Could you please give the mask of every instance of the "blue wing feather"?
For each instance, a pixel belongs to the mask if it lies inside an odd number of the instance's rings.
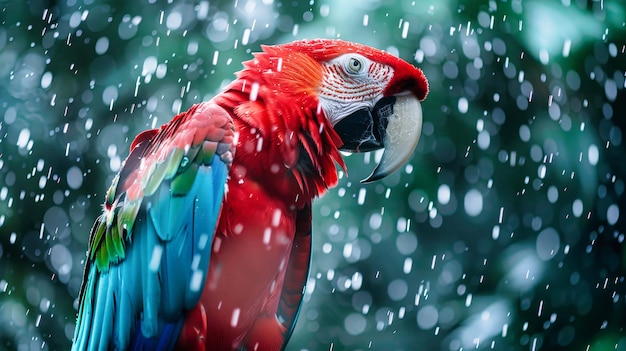
[[[200,127],[193,128],[198,124],[186,125],[185,117],[180,115],[158,132],[143,133],[133,145],[133,150],[109,193],[104,214],[96,221],[90,242],[90,250],[80,297],[79,312],[72,350],[171,350],[175,345],[184,321],[185,312],[195,306],[200,298],[208,270],[212,241],[220,210],[232,154],[224,155],[232,152],[233,130],[232,121],[214,108],[196,105],[188,112],[195,121],[202,118]],[[110,227],[118,224],[115,219],[128,217],[129,212],[133,217],[125,233],[123,243],[112,241]],[[144,165],[150,170],[147,175],[127,167],[141,167],[143,157],[149,162],[157,162],[158,146],[169,146],[168,155],[160,159],[162,163]],[[126,192],[138,183],[129,181],[138,174],[143,174],[145,179],[137,179],[146,193],[145,197],[134,198]],[[216,136],[215,128],[223,128],[228,138],[224,140],[198,139],[197,134],[203,127],[208,135]],[[176,129],[183,126],[197,132],[186,135],[187,145],[176,138]],[[177,177],[184,177],[177,191],[173,191]],[[119,248],[122,244],[125,249],[121,255],[110,254]],[[183,149],[188,157],[172,157],[173,153],[179,154]],[[205,128],[211,123],[215,124],[214,129]],[[221,145],[221,152],[216,153],[216,148]],[[109,261],[97,261],[106,256]],[[101,230],[102,226],[107,226],[106,232]],[[174,159],[176,164],[166,164]]]

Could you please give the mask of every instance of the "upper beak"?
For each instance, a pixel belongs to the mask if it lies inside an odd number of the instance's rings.
[[[334,128],[344,143],[342,150],[354,152],[365,152],[385,148],[379,163],[370,175],[360,182],[364,183],[371,182],[383,178],[399,169],[409,160],[417,145],[421,134],[422,124],[422,113],[420,101],[414,94],[405,92],[383,98],[371,109],[364,109],[358,110],[337,122]]]

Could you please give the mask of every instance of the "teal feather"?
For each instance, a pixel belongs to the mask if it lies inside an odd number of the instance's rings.
[[[95,293],[103,300],[95,304],[95,309],[93,313],[93,323],[92,330],[99,332],[97,333],[91,333],[91,337],[96,339],[89,342],[88,347],[88,351],[94,351],[99,350],[99,345],[102,344],[101,339],[107,340],[108,335],[104,334],[103,324],[105,324],[105,318],[108,296],[108,273],[104,273],[98,278],[98,282]],[[94,275],[97,272],[93,271]]]
[[[115,315],[116,330],[117,332],[115,339],[120,345],[127,345],[130,340],[130,332],[132,328],[131,320],[132,318],[132,310],[131,293],[128,291],[133,291],[135,286],[135,282],[123,278],[131,275],[129,271],[130,264],[128,265],[120,266],[117,270],[120,275],[120,289],[121,293],[118,295],[118,299],[119,308]]]
[[[143,299],[142,330],[143,335],[147,337],[152,337],[156,335],[158,331],[158,312],[160,301],[160,288],[157,276],[158,266],[155,270],[153,258],[157,253],[155,250],[162,252],[162,247],[157,244],[157,236],[153,228],[149,225],[149,221],[145,221],[143,228],[142,242],[140,243],[143,260],[143,263],[147,263],[147,269],[143,271],[141,276],[142,282]],[[159,259],[155,262],[160,265],[161,260]]]
[[[194,106],[189,114],[179,116],[160,130],[142,133],[133,144],[133,149],[106,195],[104,212],[92,229],[83,285],[81,289],[79,313],[72,350],[99,350],[122,349],[129,345],[141,349],[172,349],[180,331],[184,311],[193,308],[200,297],[208,269],[213,235],[216,227],[230,164],[215,156],[218,142],[228,145],[235,138],[232,122],[224,124],[224,119],[214,121],[208,115],[196,115]],[[227,140],[206,140],[191,146],[191,140],[198,140],[199,129],[188,133],[175,133],[179,129],[186,129],[186,120],[205,118],[202,122],[193,121],[207,135],[224,135]],[[224,132],[214,132],[215,128],[222,128]],[[200,263],[192,267],[194,260]]]

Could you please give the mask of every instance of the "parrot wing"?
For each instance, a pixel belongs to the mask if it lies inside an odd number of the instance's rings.
[[[303,297],[307,283],[311,259],[311,250],[312,218],[310,204],[298,212],[296,224],[296,231],[289,258],[285,275],[283,287],[278,305],[277,316],[278,321],[282,324],[285,329],[283,348],[286,346],[294,330],[296,321],[301,310]]]
[[[167,350],[173,348],[184,319],[184,312],[193,308],[200,298],[207,274],[213,238],[219,215],[229,168],[233,157],[236,136],[230,114],[215,104],[209,102],[195,105],[158,130],[149,130],[138,135],[131,145],[131,151],[106,196],[103,213],[96,221],[92,229],[80,298],[81,302],[72,350],[147,349]]]

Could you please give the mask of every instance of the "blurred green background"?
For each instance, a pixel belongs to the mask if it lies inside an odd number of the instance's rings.
[[[215,95],[259,46],[315,37],[340,38],[385,49],[424,69],[432,90],[423,104],[425,122],[422,139],[411,162],[402,171],[378,183],[360,185],[380,154],[347,156],[349,176],[343,174],[339,186],[317,201],[314,210],[314,258],[303,310],[288,350],[626,350],[626,254],[624,250],[626,156],[623,135],[626,119],[626,8],[623,0],[359,1],[296,1],[262,0],[215,1],[36,0],[32,1],[0,1],[0,350],[66,350],[70,346],[89,228],[100,210],[104,192],[128,151],[130,141],[139,131],[166,123],[176,113]]]

